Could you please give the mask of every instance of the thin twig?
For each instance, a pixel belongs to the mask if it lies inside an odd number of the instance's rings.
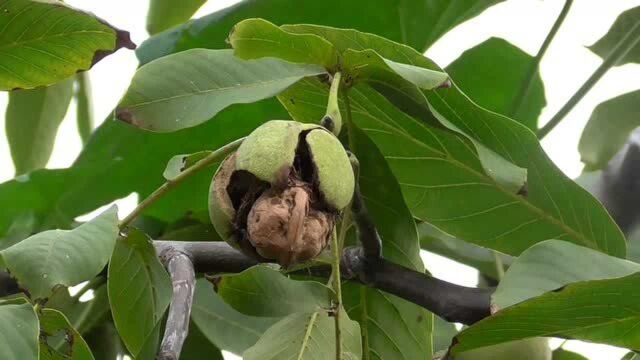
[[[565,19],[574,0],[566,0],[562,9],[535,57],[524,80],[521,85],[514,102],[510,113],[511,117],[517,119],[524,103],[528,98],[534,82],[535,76],[538,74],[541,61],[551,43]]]
[[[210,154],[182,172],[172,180],[167,181],[141,202],[138,205],[131,213],[120,222],[119,228],[122,229],[129,225],[134,220],[145,210],[171,190],[187,179],[201,170],[216,162],[221,160],[227,155],[239,147],[239,146],[245,138],[240,138],[214,151]]]
[[[332,279],[332,287],[335,293],[335,309],[334,318],[335,324],[336,360],[342,360],[342,342],[341,333],[340,316],[342,305],[341,278],[340,266],[341,258],[341,251],[337,234],[337,232],[334,227],[332,237],[333,259],[331,279]]]
[[[188,334],[190,314],[192,308],[193,296],[195,288],[195,273],[193,265],[189,257],[185,254],[172,248],[167,248],[160,256],[162,261],[170,275],[172,283],[173,292],[164,334],[157,358],[159,360],[178,360],[185,340]]]
[[[615,65],[622,58],[640,41],[640,20],[638,20],[627,34],[623,37],[595,71],[566,103],[538,132],[538,138],[542,139],[562,121],[562,120],[610,68]]]

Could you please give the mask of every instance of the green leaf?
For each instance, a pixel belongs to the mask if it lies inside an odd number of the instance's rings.
[[[40,319],[40,360],[52,359],[94,360],[91,350],[80,334],[69,322],[64,314],[54,309],[42,309],[39,315]]]
[[[191,154],[176,155],[170,159],[163,173],[164,178],[169,181],[173,180],[188,168],[192,166],[199,161],[206,157],[213,152],[209,150],[206,150]]]
[[[275,59],[263,59],[247,61],[234,57],[231,50],[217,50],[193,49],[156,60],[138,69],[127,92],[121,101],[116,112],[119,119],[145,129],[157,131],[173,131],[197,125],[209,119],[217,113],[232,104],[253,102],[274,96],[304,77],[318,75],[324,73],[324,69],[313,65],[294,64]]]
[[[365,338],[363,351],[371,358],[394,359],[417,359],[432,353],[432,339],[433,315],[421,307],[399,298],[377,290],[347,283],[344,287],[344,303],[350,317],[359,322]],[[385,259],[423,273],[424,266],[420,257],[420,248],[416,228],[411,214],[403,200],[399,186],[382,155],[373,143],[362,130],[348,123],[350,149],[358,157],[360,190],[367,209],[377,227],[382,240],[383,252]]]
[[[46,166],[51,154],[59,126],[65,116],[73,94],[73,77],[48,87],[29,90],[17,90],[9,93],[9,101],[5,118],[7,137],[17,176]]]
[[[537,242],[552,238],[565,240],[600,250],[619,257],[625,257],[625,244],[623,235],[599,202],[563,174],[546,155],[532,132],[517,122],[479,107],[466,97],[455,85],[450,88],[424,92],[430,107],[413,109],[415,118],[401,112],[376,92],[362,84],[350,90],[354,123],[366,131],[384,155],[402,188],[405,199],[415,217],[424,220],[461,239],[500,251],[507,254],[516,255]],[[386,58],[440,71],[436,65],[412,49],[375,36],[361,33],[354,37],[346,37],[354,31],[300,25],[300,29],[321,35],[334,44],[338,51],[348,48],[360,49],[364,46],[372,48]],[[281,102],[296,120],[315,119],[320,111],[319,106],[326,104],[327,86],[308,79],[295,85],[279,96]],[[514,195],[513,186],[517,181],[499,181],[504,173],[511,176],[514,172],[481,165],[492,152],[498,155],[494,160],[502,159],[528,170],[526,187]],[[478,153],[474,153],[468,142],[438,128],[440,125],[460,129],[474,140]]]
[[[637,115],[640,110],[640,91],[635,91],[615,97],[600,104],[593,111],[590,118],[585,127],[581,136],[578,148],[581,155],[581,159],[589,170],[603,169],[626,142],[630,134],[636,127],[640,126],[640,120]]]
[[[143,233],[137,230],[132,230],[127,236],[118,241],[109,264],[108,275],[108,287],[109,299],[114,322],[123,341],[130,352],[135,357],[145,358],[145,351],[149,349],[157,349],[160,322],[171,300],[172,289],[169,277],[165,270],[159,261],[149,238]]]
[[[332,359],[336,357],[335,342],[335,326],[334,319],[328,315],[325,311],[308,313],[294,313],[284,318],[267,330],[257,343],[242,354],[244,360],[263,360],[296,359],[300,360],[313,359]],[[341,320],[342,355],[345,360],[356,360],[362,357],[362,349],[359,326],[357,322],[351,320],[343,313]]]
[[[603,59],[608,56],[624,36],[630,32],[632,28],[640,23],[640,6],[625,11],[621,13],[611,27],[606,35],[601,38],[595,43],[588,48]],[[623,65],[629,63],[640,63],[640,41],[624,56],[618,61],[616,65]]]
[[[87,143],[93,131],[94,121],[93,116],[92,96],[90,78],[88,72],[82,72],[76,75],[76,81],[77,85],[75,95],[77,111],[76,112],[78,132],[84,145]]]
[[[395,41],[404,43],[422,52],[453,27],[479,14],[487,8],[502,0],[482,0],[478,1],[456,0],[399,1],[393,0],[381,0],[376,2],[376,7],[366,0],[330,0],[318,2],[305,2],[304,7],[296,0],[248,0],[198,19],[153,37],[142,44],[137,53],[141,63],[145,63],[168,54],[193,48],[225,48],[225,39],[233,25],[243,19],[260,17],[278,25],[296,23],[307,23],[355,29],[380,35]]]
[[[499,279],[496,268],[494,252],[490,250],[470,243],[451,236],[426,223],[422,223],[418,225],[418,231],[422,249],[448,258],[463,264],[476,268],[480,273],[488,276],[494,279]],[[513,260],[511,256],[500,254],[501,259],[504,266],[509,266]]]
[[[192,320],[207,339],[218,347],[241,355],[246,349],[254,345],[266,330],[279,320],[275,318],[255,317],[244,315],[225,303],[213,289],[213,285],[204,279],[199,279],[197,283],[191,316]]]
[[[192,16],[207,0],[184,0],[177,2],[169,0],[153,0],[149,2],[149,9],[147,17],[147,22],[146,29],[151,35],[165,30],[189,20]]]
[[[28,238],[0,252],[0,257],[6,267],[24,288],[28,289],[31,297],[35,299],[46,298],[56,286],[71,286],[90,279],[99,273],[107,263],[115,244],[118,233],[117,220],[117,208],[113,206],[94,219],[70,231],[60,230],[52,230],[39,233]]]
[[[326,69],[333,69],[337,67],[338,57],[332,44],[320,37],[312,34],[300,34],[288,33],[277,26],[263,19],[248,19],[240,22],[233,27],[230,33],[228,41],[234,49],[234,55],[246,60],[267,57],[276,57],[294,63],[316,64],[322,66]]]
[[[225,276],[218,286],[218,294],[230,305],[239,312],[252,316],[269,317],[281,317],[296,312],[311,312],[320,309],[328,309],[330,305],[329,300],[330,290],[321,283],[313,281],[297,281],[290,279],[276,270],[264,265],[259,265],[251,268],[239,274]]]
[[[372,82],[382,86],[395,87],[400,88],[410,93],[410,87],[407,82],[421,89],[431,90],[445,84],[448,80],[448,76],[445,72],[431,70],[385,59],[373,50],[363,50],[359,51],[348,49],[343,53],[343,64],[346,74],[352,77],[356,81],[360,80]]]
[[[551,351],[549,347],[547,338],[538,338],[519,340],[500,344],[481,348],[467,352],[465,352],[453,357],[453,360],[510,360],[520,358],[530,360],[549,360],[551,357]]]
[[[640,347],[640,339],[635,329],[640,319],[640,306],[634,296],[627,296],[634,293],[640,284],[640,272],[625,277],[613,279],[587,281],[570,284],[561,289],[557,290],[504,309],[464,330],[456,337],[457,343],[452,349],[454,354],[477,348],[530,337],[543,336],[567,338],[607,344],[634,349]]]
[[[109,302],[107,292],[107,286],[102,285],[93,289],[94,298],[89,301],[79,301],[79,296],[71,297],[67,288],[57,289],[48,299],[46,304],[48,308],[54,309],[63,313],[73,328],[77,329],[80,334],[85,334],[104,321],[109,312]]]
[[[117,359],[118,356],[124,352],[123,346],[114,325],[111,321],[106,321],[83,337],[88,344],[93,353],[96,360],[110,360]]]
[[[0,348],[2,348],[2,353],[3,359],[10,360],[34,360],[38,359],[38,340],[40,332],[38,318],[32,305],[23,299],[8,303],[0,303]]]
[[[182,349],[180,356],[180,360],[201,360],[206,353],[206,360],[225,360],[221,352],[200,330],[192,321],[189,327],[189,332]]]
[[[60,1],[5,0],[0,5],[0,26],[3,30],[0,34],[0,84],[0,90],[25,89],[54,84],[82,70],[87,70],[98,60],[122,47],[135,48],[135,44],[131,43],[128,32],[117,30],[94,16],[66,6]]]
[[[505,40],[498,38],[492,38],[466,51],[457,59],[446,68],[447,72],[463,92],[479,105],[489,110],[505,115],[510,116],[534,131],[537,130],[537,120],[542,110],[546,105],[544,86],[539,72],[535,75],[531,89],[528,96],[523,102],[519,112],[514,115],[514,105],[518,100],[519,90],[534,61],[533,57]]]
[[[548,240],[533,246],[522,253],[509,268],[492,297],[493,304],[499,309],[507,307],[560,288],[568,284],[588,280],[594,280],[616,278],[626,276],[640,271],[640,264],[610,256],[594,250],[562,241]]]
[[[554,350],[552,354],[552,360],[588,360],[587,358],[579,354],[566,350],[562,348],[557,348],[559,349]]]

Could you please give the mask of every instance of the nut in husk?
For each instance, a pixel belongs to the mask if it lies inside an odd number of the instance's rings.
[[[212,222],[220,235],[229,242],[247,254],[263,261],[275,261],[286,267],[313,259],[327,246],[340,211],[349,204],[353,195],[355,179],[348,156],[337,138],[321,126],[290,121],[272,120],[255,129],[234,153],[223,162],[213,179],[210,191],[209,205]]]

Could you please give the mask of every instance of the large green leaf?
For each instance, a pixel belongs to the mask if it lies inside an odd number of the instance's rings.
[[[336,357],[335,342],[335,323],[333,318],[328,315],[326,311],[320,311],[309,313],[294,313],[284,318],[267,330],[257,343],[242,354],[244,360],[277,360],[282,359],[315,360],[332,359]],[[359,360],[362,355],[362,347],[359,327],[357,322],[351,320],[343,313],[341,318],[342,358],[346,360]]]
[[[364,340],[364,351],[368,358],[395,359],[417,359],[433,352],[432,341],[433,315],[422,308],[407,301],[381,291],[352,284],[345,284],[344,295],[344,303],[350,317],[360,323]],[[356,155],[360,164],[359,179],[360,188],[365,203],[382,239],[384,258],[420,272],[424,272],[424,266],[420,257],[420,248],[416,228],[411,214],[403,200],[399,186],[380,152],[363,131],[353,125],[349,125],[349,147]]]
[[[430,223],[461,239],[510,254],[516,255],[537,242],[552,238],[569,241],[603,251],[618,257],[625,257],[625,238],[600,203],[584,190],[569,179],[551,162],[530,130],[515,121],[477,106],[454,85],[450,88],[424,92],[429,104],[429,109],[414,109],[417,119],[402,113],[376,92],[364,86],[356,86],[351,91],[353,119],[357,125],[365,130],[385,156],[402,188],[404,196],[414,216]],[[348,37],[352,31],[306,25],[297,27],[305,32],[320,34],[334,44],[337,50],[372,48],[385,58],[431,69],[440,70],[436,65],[412,49],[372,35],[358,34],[357,38]],[[504,184],[487,175],[491,167],[482,167],[478,156],[464,140],[436,127],[440,124],[451,124],[506,160],[528,170],[527,186],[516,195]],[[326,104],[327,86],[317,81],[303,80],[278,97],[296,120],[317,118],[320,106]]]
[[[640,91],[635,91],[615,97],[600,104],[594,110],[581,136],[578,148],[581,155],[581,159],[589,170],[603,169],[618,151],[620,150],[627,140],[631,131],[640,125],[640,117],[637,116],[640,111]]]
[[[603,59],[608,56],[620,41],[623,38],[636,26],[639,26],[640,22],[640,6],[627,10],[619,15],[606,35],[601,38],[595,43],[588,48]],[[631,62],[640,63],[640,43],[638,43],[615,65],[623,65]]]
[[[134,357],[145,359],[148,349],[157,349],[160,322],[171,299],[172,289],[169,277],[159,260],[149,238],[143,233],[137,230],[132,230],[127,236],[119,239],[109,263],[108,276],[108,292],[112,315],[119,334],[127,348]]]
[[[640,348],[640,337],[636,326],[640,321],[640,305],[634,295],[640,283],[640,272],[625,277],[613,279],[587,281],[570,284],[560,289],[523,302],[500,311],[476,323],[463,331],[457,336],[452,349],[454,354],[477,348],[530,337],[543,336],[567,338],[610,344],[616,346],[634,349]]]
[[[314,281],[295,281],[267,266],[260,265],[251,268],[237,275],[225,276],[218,286],[218,294],[231,306],[242,313],[253,316],[272,317],[281,317],[296,312],[311,312],[321,309],[328,309],[330,305],[329,300],[330,290],[322,284]]]
[[[606,279],[626,276],[640,271],[640,264],[606,255],[600,252],[563,241],[548,240],[537,244],[528,249],[519,256],[509,268],[492,297],[492,301],[499,309],[507,307],[575,282],[590,280]]]
[[[437,316],[434,316],[433,335],[433,348],[435,353],[447,350],[451,343],[452,339],[458,332],[456,328],[454,323],[448,322]]]
[[[304,77],[318,75],[324,73],[324,68],[312,65],[296,64],[274,59],[264,59],[247,61],[236,58],[230,50],[193,49],[159,59],[143,66],[137,71],[127,92],[121,101],[116,112],[119,119],[145,129],[157,131],[173,131],[197,125],[209,119],[217,113],[232,104],[253,102],[274,96]]]
[[[466,51],[445,69],[460,88],[465,93],[477,104],[487,109],[504,115],[511,116],[532,130],[537,130],[537,120],[546,103],[544,87],[539,72],[535,75],[531,89],[517,114],[514,114],[514,105],[518,100],[519,90],[534,61],[533,57],[505,40],[498,38],[492,38]]]
[[[350,0],[306,1],[302,7],[298,0],[245,0],[236,5],[211,14],[153,37],[142,44],[137,54],[142,63],[179,51],[194,48],[221,48],[225,46],[224,40],[232,26],[243,19],[261,17],[278,25],[294,23],[308,23],[355,29],[378,34],[399,42],[404,43],[420,51],[424,51],[441,36],[455,26],[475,16],[487,8],[501,1],[499,0],[482,0],[478,1],[456,0],[432,0],[420,1],[398,0],[379,0],[373,7],[369,1],[361,0]],[[359,13],[363,16],[353,16]]]
[[[41,330],[40,334],[40,360],[47,360],[68,359],[75,360],[94,360],[91,350],[80,334],[70,323],[63,313],[54,309],[47,309],[42,310],[39,314],[40,326]]]
[[[422,223],[418,225],[418,231],[422,249],[448,258],[469,266],[476,268],[481,274],[486,275],[494,279],[498,279],[499,275],[497,272],[495,261],[495,252],[490,250],[470,243],[451,236],[445,233],[431,225],[426,223]],[[504,266],[508,266],[513,262],[513,257],[499,253]]]
[[[208,340],[220,348],[236,353],[241,354],[248,348],[254,345],[265,331],[279,320],[274,318],[248,316],[238,312],[223,301],[213,290],[213,285],[203,278],[197,281],[191,316],[193,321]]]
[[[30,88],[54,84],[74,74],[78,71],[88,69],[101,58],[123,46],[134,49],[134,44],[130,42],[128,33],[117,30],[94,16],[66,6],[60,1],[3,0],[0,4],[0,63],[0,90],[9,90],[19,88]]]
[[[153,0],[149,2],[149,9],[147,17],[147,23],[146,27],[149,34],[154,34],[180,24],[188,20],[207,0],[182,0],[178,2],[167,0]]]
[[[23,287],[27,289],[33,299],[46,298],[53,290],[56,285],[71,286],[90,279],[99,273],[108,262],[115,244],[118,233],[117,220],[117,210],[114,206],[92,220],[70,231],[60,230],[52,230],[39,233],[28,238],[0,252],[0,264],[7,268]]]
[[[32,305],[23,300],[14,302],[0,303],[0,347],[2,350],[2,358],[8,360],[38,360],[38,341],[40,332],[38,318]]]
[[[17,175],[23,174],[33,170],[45,167],[51,154],[59,126],[65,116],[73,95],[73,77],[48,87],[27,90],[17,90],[9,93],[9,101],[5,118],[7,138]]]

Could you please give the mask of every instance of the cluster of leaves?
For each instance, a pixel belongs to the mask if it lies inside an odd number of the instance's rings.
[[[419,306],[375,289],[345,283],[342,331],[344,358],[417,359],[448,349],[455,358],[511,358],[510,351],[545,356],[547,337],[572,338],[640,349],[636,328],[639,310],[634,298],[640,264],[626,260],[625,237],[598,201],[554,166],[541,148],[534,132],[545,98],[535,59],[502,39],[491,39],[469,50],[443,70],[421,53],[451,28],[495,4],[498,0],[474,1],[380,2],[374,7],[364,1],[297,2],[290,0],[246,0],[232,7],[181,25],[204,1],[185,1],[177,12],[169,1],[151,1],[148,23],[150,34],[170,28],[149,38],[135,51],[142,64],[114,114],[120,121],[108,120],[95,130],[73,166],[62,170],[44,170],[58,127],[76,90],[80,133],[88,139],[90,99],[83,70],[117,48],[130,45],[126,35],[93,16],[55,2],[0,0],[0,90],[11,90],[7,116],[7,130],[18,178],[0,185],[0,203],[9,204],[0,215],[0,263],[18,282],[23,293],[0,300],[0,339],[6,359],[54,358],[111,359],[123,352],[141,360],[155,358],[172,287],[150,240],[219,241],[206,217],[208,187],[214,168],[203,171],[150,206],[128,231],[121,235],[115,207],[81,225],[73,218],[136,191],[143,198],[212,150],[243,136],[267,120],[289,117],[301,122],[320,122],[329,96],[328,78],[339,70],[344,79],[340,109],[347,123],[339,139],[359,158],[361,193],[382,238],[384,258],[420,272],[425,270],[418,252],[424,248],[478,268],[483,274],[496,279],[503,273],[496,263],[509,265],[492,298],[495,314],[459,332]],[[311,278],[289,278],[273,267],[263,265],[216,280],[216,292],[206,279],[198,279],[189,336],[182,355],[184,359],[221,356],[219,348],[243,355],[247,359],[332,359],[336,329],[326,310],[331,307],[332,289]],[[583,135],[580,150],[590,171],[604,167],[636,125],[632,92],[599,105]],[[625,12],[592,50],[603,57],[639,26],[638,8]],[[347,215],[338,230],[349,244],[355,238]],[[640,61],[636,46],[618,64]],[[67,287],[88,281],[76,296],[70,296]],[[531,86],[526,101],[518,98],[517,88]],[[625,126],[608,127],[612,116]],[[90,291],[94,294],[90,302],[79,299]]]

